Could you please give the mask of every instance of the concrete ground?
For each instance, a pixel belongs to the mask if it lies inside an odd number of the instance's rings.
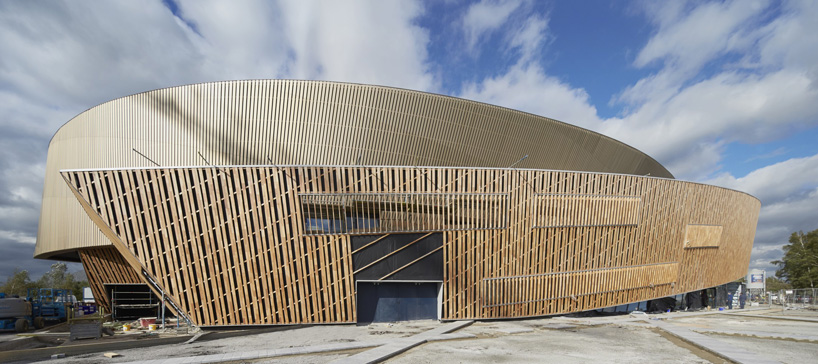
[[[400,355],[389,361],[396,363],[437,363],[444,357],[448,363],[517,363],[522,362],[539,363],[543,362],[566,363],[658,363],[708,363],[686,349],[677,346],[649,328],[647,324],[613,324],[598,326],[589,326],[581,325],[571,328],[549,328],[536,321],[477,323],[461,331],[476,335],[477,339],[428,343]],[[513,331],[528,328],[533,331]]]
[[[520,320],[476,322],[448,333],[440,330],[446,326],[455,327],[463,324],[420,321],[389,324],[316,326],[184,344],[167,345],[117,351],[120,357],[110,359],[97,352],[52,360],[47,363],[116,363],[154,360],[166,363],[200,363],[213,362],[236,363],[294,363],[365,362],[388,356],[388,363],[475,363],[516,363],[539,362],[580,363],[596,362],[613,363],[683,363],[764,362],[801,363],[814,362],[818,354],[818,312],[803,310],[789,310],[783,312],[779,310],[742,310],[648,315],[640,314],[575,318],[565,317]],[[387,346],[395,348],[387,356],[382,353]]]

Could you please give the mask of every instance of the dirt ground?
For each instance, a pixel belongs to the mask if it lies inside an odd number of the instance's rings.
[[[724,359],[681,340],[651,325],[651,319],[665,319],[669,322],[701,333],[710,338],[786,363],[813,362],[818,355],[818,341],[762,338],[742,335],[707,332],[714,330],[726,332],[779,334],[818,337],[818,323],[771,319],[764,315],[782,315],[780,311],[752,311],[753,317],[720,314],[692,315],[677,313],[644,316],[634,315],[589,317],[562,317],[522,320],[476,322],[455,332],[467,338],[428,342],[389,359],[388,363],[440,363],[445,357],[445,363],[523,363],[532,362],[586,363],[593,362],[618,363],[724,363]],[[116,363],[154,359],[188,357],[194,360],[196,356],[215,354],[246,352],[276,348],[305,347],[332,343],[361,342],[382,343],[397,338],[411,336],[439,326],[438,321],[417,321],[389,324],[316,326],[184,344],[168,345],[117,351],[122,357],[111,359],[103,357],[99,352],[46,361],[50,363]],[[233,363],[323,363],[343,358],[368,349],[359,349],[336,352],[261,359]],[[788,311],[785,316],[818,318],[814,311]]]

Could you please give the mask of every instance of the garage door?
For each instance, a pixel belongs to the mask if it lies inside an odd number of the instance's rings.
[[[362,282],[358,281],[357,289],[358,322],[386,322],[431,319],[438,319],[437,307],[438,303],[438,283],[386,282]]]

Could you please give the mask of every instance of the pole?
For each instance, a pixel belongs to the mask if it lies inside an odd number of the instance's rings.
[[[783,294],[786,292],[784,290],[780,290],[779,293],[779,299],[782,306],[782,315],[784,314],[785,298]]]
[[[162,300],[161,311],[162,309],[161,316],[162,328],[164,331],[165,327],[165,298],[163,294],[162,296]]]

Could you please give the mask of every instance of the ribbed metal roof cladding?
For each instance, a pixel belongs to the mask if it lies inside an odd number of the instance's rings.
[[[147,167],[154,165],[146,156],[161,166],[286,164],[333,165],[406,165],[507,168],[528,154],[516,167],[618,173],[673,178],[666,168],[647,155],[625,144],[600,134],[555,120],[497,106],[440,95],[387,87],[319,81],[272,80],[250,80],[197,84],[150,91],[110,101],[83,112],[64,125],[53,137],[49,148],[39,232],[35,256],[45,257],[61,251],[109,244],[84,213],[57,172],[62,169]]]

